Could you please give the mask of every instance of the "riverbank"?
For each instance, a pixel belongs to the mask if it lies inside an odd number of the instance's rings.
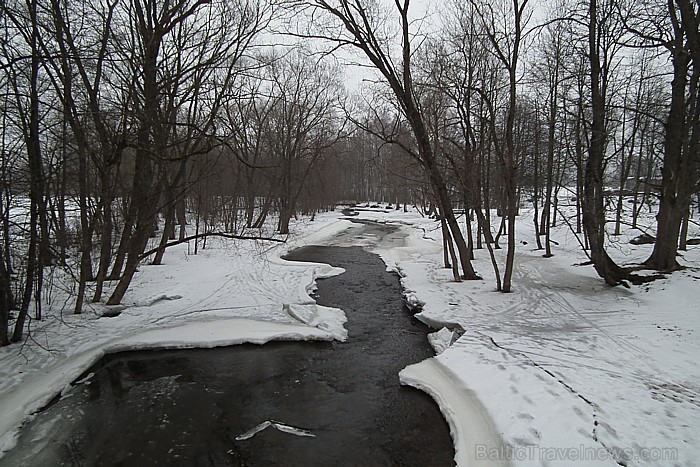
[[[18,445],[2,459],[10,465],[40,466],[79,463],[83,465],[158,465],[163,464],[225,466],[238,465],[378,465],[453,466],[454,452],[448,426],[434,401],[421,391],[401,387],[397,374],[406,366],[434,355],[425,335],[431,330],[414,318],[403,304],[398,276],[387,272],[381,258],[358,247],[345,248],[316,246],[297,249],[285,256],[285,260],[331,264],[344,269],[345,273],[319,281],[315,297],[319,305],[342,308],[346,315],[347,340],[324,342],[273,342],[262,346],[238,345],[206,350],[138,351],[113,354],[94,365],[67,394],[23,428]],[[161,345],[169,342],[161,329],[140,336],[139,346]],[[226,336],[216,325],[238,327],[236,319],[199,325],[199,336],[213,332]],[[236,330],[245,337],[262,331],[252,322],[250,327]],[[362,237],[375,226],[354,231]],[[293,326],[265,323],[267,327],[289,328]],[[233,343],[223,340],[209,345]]]
[[[700,248],[691,245],[681,260],[688,268],[646,285],[612,288],[604,285],[591,266],[582,266],[587,260],[574,235],[564,223],[553,229],[553,258],[542,258],[544,252],[536,249],[530,212],[524,211],[519,218],[513,292],[506,295],[495,291],[495,278],[486,249],[475,251],[474,267],[484,280],[453,283],[451,270],[443,268],[439,224],[414,213],[394,212],[360,212],[359,218],[401,225],[407,235],[404,248],[376,248],[389,267],[401,273],[407,301],[417,309],[419,319],[432,324],[447,323],[465,332],[449,346],[433,360],[449,370],[478,399],[506,442],[502,450],[475,446],[472,456],[494,461],[510,461],[517,466],[617,466],[697,466],[700,449],[700,369],[696,364],[700,349],[700,316],[695,311],[700,300]],[[609,252],[622,264],[637,264],[649,254],[652,245],[633,245],[628,242],[640,232],[629,230],[619,237],[610,236]],[[410,375],[406,383],[431,385],[430,376]],[[503,265],[504,250],[495,251]]]
[[[335,212],[293,225],[295,233],[284,246],[245,242],[212,241],[198,256],[188,255],[186,247],[169,249],[163,266],[143,266],[126,298],[126,307],[117,318],[100,317],[103,307],[82,315],[61,314],[63,296],[57,295],[45,321],[32,324],[32,338],[24,345],[0,349],[0,436],[0,446],[11,447],[18,424],[62,390],[78,370],[115,342],[124,341],[148,330],[179,328],[185,336],[188,324],[237,318],[303,327],[292,339],[344,339],[343,312],[316,306],[309,296],[315,278],[338,274],[342,270],[319,264],[290,264],[278,258],[287,251],[307,244],[342,243],[361,245],[381,255],[390,270],[400,273],[408,303],[421,309],[417,316],[426,323],[459,325],[465,332],[427,365],[448,370],[452,383],[437,383],[429,371],[404,371],[402,382],[425,389],[433,395],[454,430],[468,417],[457,414],[457,403],[444,396],[453,385],[467,398],[473,394],[504,443],[491,449],[453,431],[459,464],[469,465],[475,456],[487,465],[508,462],[515,466],[544,465],[560,466],[619,465],[653,466],[698,465],[700,419],[698,366],[700,316],[694,312],[700,299],[700,248],[691,246],[682,259],[689,268],[644,286],[610,288],[602,284],[590,266],[578,266],[587,260],[574,236],[564,224],[553,229],[554,257],[545,259],[535,246],[529,212],[519,218],[514,293],[498,294],[486,249],[476,251],[475,267],[484,280],[453,283],[450,270],[443,268],[439,224],[416,213],[385,209],[352,217],[397,225],[401,230],[376,243],[371,239],[355,239],[341,232],[354,226]],[[619,262],[637,263],[648,254],[650,246],[628,244],[639,232],[631,231],[613,239],[609,249]],[[202,334],[198,345],[207,346],[213,336]],[[219,342],[231,338],[223,326]],[[185,345],[168,337],[172,346]]]
[[[342,269],[319,264],[290,263],[279,258],[288,251],[309,242],[321,242],[346,229],[348,222],[328,214],[311,223],[306,220],[297,223],[288,242],[282,245],[269,243],[212,238],[197,256],[188,254],[188,244],[168,248],[161,266],[142,265],[115,318],[102,315],[109,308],[95,303],[81,315],[70,314],[71,304],[62,288],[70,290],[70,284],[57,284],[44,311],[44,321],[31,323],[26,343],[0,348],[0,452],[13,448],[20,424],[48,403],[105,354],[145,348],[201,348],[247,343],[261,344],[273,340],[345,340],[347,333],[343,326],[345,315],[341,310],[317,306],[308,293],[315,288],[315,279],[343,273]]]

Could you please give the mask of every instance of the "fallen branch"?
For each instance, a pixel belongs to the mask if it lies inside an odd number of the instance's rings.
[[[257,240],[270,241],[280,243],[286,243],[286,239],[281,239],[269,237],[238,235],[223,233],[202,233],[186,237],[180,240],[169,242],[163,246],[159,246],[145,252],[139,256],[139,260],[142,260],[162,249],[164,249],[194,240],[211,236],[218,237],[241,240]]]

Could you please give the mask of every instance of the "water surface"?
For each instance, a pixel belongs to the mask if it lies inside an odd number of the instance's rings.
[[[398,372],[407,365],[433,355],[425,337],[428,329],[411,315],[402,302],[398,277],[386,271],[382,259],[358,247],[306,247],[290,253],[289,260],[326,262],[347,269],[345,274],[318,282],[317,303],[341,308],[347,313],[348,342],[313,343],[285,342],[202,350],[128,352],[107,357],[88,372],[95,374],[37,417],[24,430],[17,447],[0,460],[1,465],[125,465],[265,466],[274,465],[327,466],[417,465],[426,466],[454,465],[454,453],[447,425],[434,402],[422,392],[399,385]],[[350,230],[345,236],[356,235],[364,239],[396,234],[392,227],[371,225]],[[302,430],[296,434],[270,427],[245,440],[240,436],[261,423],[270,420]]]

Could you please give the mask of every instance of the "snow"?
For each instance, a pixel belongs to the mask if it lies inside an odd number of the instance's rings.
[[[380,238],[354,238],[338,233],[358,227],[335,213],[320,214],[314,222],[298,221],[286,245],[214,239],[196,256],[188,255],[186,246],[168,249],[163,266],[142,266],[116,318],[99,317],[110,307],[96,305],[93,312],[77,316],[60,312],[62,296],[54,297],[53,316],[31,326],[32,338],[24,345],[0,349],[0,448],[10,448],[20,423],[58,394],[105,354],[133,349],[207,347],[274,340],[347,339],[342,311],[318,306],[311,297],[316,279],[342,273],[341,269],[322,264],[289,262],[280,258],[289,250],[310,244],[360,245],[381,255],[389,269],[400,274],[407,304],[419,311],[417,317],[437,329],[429,338],[438,355],[402,370],[399,381],[425,391],[435,399],[451,428],[458,465],[568,466],[698,466],[700,422],[700,352],[698,304],[700,300],[700,247],[692,246],[683,255],[684,270],[642,286],[608,288],[594,273],[576,238],[563,222],[553,230],[553,258],[545,258],[536,250],[530,212],[523,208],[518,221],[518,242],[512,294],[497,293],[487,250],[476,250],[475,268],[484,280],[454,283],[451,270],[443,268],[439,224],[412,211],[360,211],[354,218],[394,224],[400,232]],[[621,237],[610,237],[609,250],[618,263],[633,264],[645,259],[653,246],[628,243],[644,230],[653,231],[653,214],[649,214],[640,230],[627,229]],[[501,264],[506,251],[496,250]]]
[[[554,258],[542,258],[543,251],[536,251],[530,212],[524,211],[519,219],[514,291],[506,295],[495,291],[495,280],[486,250],[476,251],[475,267],[484,280],[453,283],[451,270],[443,268],[439,224],[411,213],[363,213],[359,216],[407,226],[411,233],[400,248],[376,248],[389,266],[401,274],[408,304],[422,309],[416,317],[437,328],[444,325],[466,331],[451,346],[443,348],[452,337],[436,336],[436,349],[443,351],[431,360],[452,372],[462,386],[482,404],[505,442],[505,447],[493,446],[480,453],[492,461],[508,460],[517,466],[625,465],[644,466],[669,465],[697,466],[700,449],[700,369],[696,362],[700,353],[698,303],[700,299],[700,249],[691,246],[682,260],[689,268],[643,286],[609,288],[596,276],[591,266],[577,266],[587,261],[574,236],[564,224],[554,230]],[[609,248],[617,262],[633,264],[649,256],[651,245],[633,246],[628,241],[640,233],[631,230],[620,237],[611,237]],[[401,375],[404,384],[426,386],[448,415],[455,408],[439,394],[450,392],[453,382],[436,383],[431,376]],[[459,464],[469,465],[476,457],[459,455],[475,445],[472,439],[460,447],[460,437],[455,438]],[[501,265],[505,250],[499,250]]]
[[[433,358],[410,366],[401,371],[399,375],[402,384],[411,386],[424,391],[436,400],[442,411],[443,415],[448,422],[455,447],[455,460],[458,465],[491,466],[509,466],[507,459],[489,459],[489,455],[481,454],[493,449],[500,450],[505,449],[501,436],[489,415],[474,393],[461,382],[450,369]]]
[[[343,273],[342,269],[323,264],[291,262],[279,258],[289,251],[308,242],[319,242],[347,228],[348,222],[333,216],[321,216],[314,222],[298,222],[289,241],[283,244],[212,238],[198,255],[189,255],[187,245],[168,248],[162,266],[143,265],[121,305],[113,308],[94,303],[93,310],[79,315],[70,314],[71,303],[58,293],[53,298],[53,306],[47,307],[45,320],[31,323],[29,340],[21,346],[15,345],[0,349],[0,441],[0,450],[4,452],[13,447],[21,423],[29,416],[43,407],[106,354],[139,349],[162,349],[225,346],[243,343],[263,344],[272,340],[346,340],[347,332],[342,325],[347,321],[342,310],[318,306],[308,294],[315,289],[315,279]]]
[[[437,354],[441,353],[452,345],[460,336],[459,331],[455,330],[451,330],[446,327],[444,327],[435,332],[428,335],[428,339]]]

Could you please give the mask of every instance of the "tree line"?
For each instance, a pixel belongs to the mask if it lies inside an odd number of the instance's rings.
[[[272,3],[254,0],[238,2],[215,1],[103,0],[72,2],[61,0],[3,1],[0,16],[2,22],[0,87],[3,91],[1,200],[2,250],[0,257],[0,346],[21,340],[29,319],[41,319],[46,274],[63,274],[72,278],[73,311],[80,314],[86,301],[120,304],[140,263],[148,256],[153,264],[161,263],[166,246],[193,239],[195,251],[213,233],[245,238],[270,237],[264,230],[271,212],[277,215],[277,231],[288,234],[290,219],[301,212],[311,212],[326,205],[318,192],[325,176],[318,160],[335,149],[345,125],[335,107],[344,92],[337,71],[298,47],[286,48],[265,47],[258,37],[267,31],[274,12]]]
[[[537,243],[546,258],[552,256],[550,230],[558,221],[571,224],[601,278],[613,286],[637,280],[633,267],[617,265],[606,250],[606,227],[612,215],[615,235],[626,221],[637,227],[640,213],[659,200],[654,250],[643,266],[662,271],[678,269],[677,250],[684,249],[694,196],[698,191],[700,64],[699,4],[691,1],[554,0],[536,12],[528,0],[440,1],[440,21],[407,0],[376,2],[357,0],[85,0],[7,0],[0,4],[0,85],[3,103],[0,145],[0,345],[22,340],[29,320],[41,318],[47,274],[71,277],[72,311],[80,314],[87,301],[120,304],[141,262],[161,263],[166,247],[191,240],[196,251],[211,234],[245,238],[284,238],[294,217],[332,208],[337,202],[374,200],[415,207],[439,220],[444,239],[445,261],[456,281],[479,278],[471,263],[476,249],[487,248],[500,291],[511,291],[516,247],[516,223],[520,207],[532,203]],[[344,88],[340,49],[373,73],[363,90],[352,93]],[[573,218],[557,206],[564,192],[576,206]],[[502,265],[496,252],[504,237],[506,254]],[[501,224],[492,230],[494,214]]]
[[[383,89],[368,103],[375,115],[391,116],[377,131],[361,126],[383,140],[399,146],[422,168],[441,218],[453,269],[455,280],[474,279],[472,230],[457,223],[456,209],[467,209],[477,218],[477,240],[489,248],[499,290],[510,292],[516,244],[515,225],[521,199],[526,191],[535,206],[538,244],[551,256],[549,231],[557,216],[558,192],[564,187],[571,190],[577,209],[575,227],[598,275],[612,286],[643,280],[633,273],[638,266],[669,272],[680,267],[677,258],[679,248],[684,248],[693,197],[698,191],[700,124],[698,83],[700,66],[698,33],[700,4],[690,1],[563,0],[547,2],[535,11],[530,0],[448,1],[438,4],[440,21],[431,23],[431,10],[417,18],[416,7],[410,0],[377,3],[354,0],[287,1],[293,10],[304,9],[311,21],[296,28],[298,37],[313,37],[338,47],[353,49],[376,69]],[[634,192],[632,222],[636,228],[641,205],[658,197],[657,227],[653,252],[643,265],[620,267],[606,251],[607,204],[612,190],[617,193],[615,232],[620,233],[625,192]],[[505,263],[499,266],[491,246],[498,246],[499,235],[508,237]],[[490,231],[490,209],[498,209],[503,219],[495,237]]]

